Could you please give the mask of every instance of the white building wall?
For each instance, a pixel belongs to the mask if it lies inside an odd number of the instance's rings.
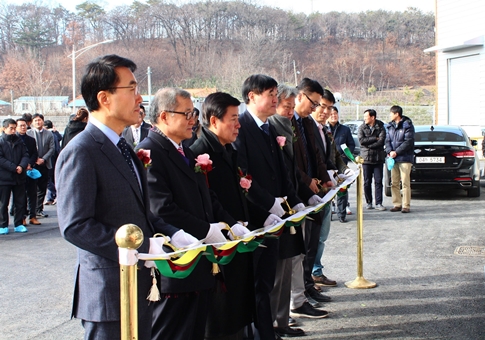
[[[468,96],[467,98],[463,98],[464,104],[468,111],[471,107],[474,111],[473,120],[464,122],[462,125],[473,125],[485,127],[485,49],[484,46],[462,49],[449,52],[438,52],[437,69],[437,89],[438,93],[437,110],[437,124],[447,124],[451,121],[455,121],[459,112],[450,112],[449,101],[449,73],[450,59],[464,57],[479,54],[479,62],[474,74],[462,75],[465,77],[478,77],[477,81],[479,89],[470,89],[469,93],[482,93],[483,95]],[[437,10],[436,14],[437,22],[437,45],[441,47],[462,45],[466,41],[485,35],[485,1],[481,0],[437,0]],[[449,118],[451,114],[454,118]]]

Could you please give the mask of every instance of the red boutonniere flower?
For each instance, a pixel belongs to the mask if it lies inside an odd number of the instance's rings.
[[[210,160],[210,156],[207,154],[201,154],[195,159],[196,163],[194,169],[196,173],[200,172],[200,173],[204,174],[206,178],[206,182],[209,188],[209,185],[207,175],[208,172],[212,171],[213,167],[212,166],[212,160]]]
[[[252,180],[252,179],[251,175],[248,174],[244,175],[244,174],[240,168],[238,168],[238,174],[240,178],[240,182],[239,183],[242,188],[243,188],[243,192],[247,193],[251,186]]]
[[[150,165],[151,167],[152,160],[150,157],[150,150],[149,150],[139,149],[136,154],[137,156],[143,164],[145,168],[148,168]]]
[[[282,136],[278,136],[277,135],[276,140],[281,149],[285,146],[286,142],[286,137]]]

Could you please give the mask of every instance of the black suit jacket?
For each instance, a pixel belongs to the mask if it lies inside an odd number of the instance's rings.
[[[209,192],[204,174],[194,172],[195,162],[195,156],[189,148],[184,148],[184,152],[189,162],[189,166],[182,156],[168,139],[157,132],[150,130],[147,138],[137,145],[137,149],[151,150],[152,165],[148,169],[148,190],[150,201],[150,209],[157,216],[161,217],[167,222],[185,231],[199,239],[205,238],[208,232],[210,223],[225,222],[231,226],[238,222],[225,211],[217,200],[214,194]],[[211,263],[203,256],[190,276],[185,279],[169,279],[162,276],[161,283],[161,292],[166,293],[175,293],[190,292],[208,289],[214,286],[214,278],[211,272]]]
[[[213,169],[208,175],[210,189],[214,191],[225,210],[238,220],[249,222],[248,229],[261,228],[269,213],[249,202],[246,198],[240,185],[237,164],[237,153],[230,144],[223,146],[212,132],[203,127],[200,136],[190,148],[197,155],[207,153],[213,162]],[[226,293],[217,293],[213,295],[206,330],[206,334],[215,336],[221,334],[233,334],[252,321],[254,305],[254,282],[253,278],[252,253],[238,253],[229,264],[221,267],[226,288]],[[238,308],[229,307],[231,305]]]
[[[287,196],[287,200],[291,207],[302,202],[297,196],[295,190],[288,176],[283,154],[276,141],[277,133],[273,126],[270,125],[270,136],[263,136],[264,132],[260,129],[248,111],[246,111],[239,117],[241,126],[238,137],[234,144],[235,147],[238,152],[238,164],[244,173],[250,174],[253,180],[247,196],[252,202],[259,205],[264,209],[269,211],[273,205],[276,197],[280,197]]]
[[[126,140],[128,145],[132,147],[133,148],[135,148],[133,134],[132,130],[130,126],[128,126],[123,130],[122,135]],[[142,126],[140,128],[140,142],[148,136],[149,129]]]
[[[22,136],[19,135],[20,138],[22,138],[25,145],[27,149],[27,151],[29,155],[29,163],[32,168],[33,168],[37,160],[38,156],[37,147],[35,138],[31,137],[26,134]]]

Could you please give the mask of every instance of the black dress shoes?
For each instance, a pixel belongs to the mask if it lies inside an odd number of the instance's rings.
[[[330,297],[319,292],[313,287],[312,287],[308,289],[304,293],[307,298],[309,297],[318,302],[330,302],[331,300],[331,298]]]
[[[292,328],[288,326],[284,327],[275,327],[274,329],[275,333],[279,335],[281,337],[297,337],[304,336],[306,335],[304,331],[302,329],[298,328]]]

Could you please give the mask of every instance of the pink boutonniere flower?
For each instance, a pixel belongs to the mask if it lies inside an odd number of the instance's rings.
[[[136,154],[146,169],[147,168],[150,166],[151,166],[152,160],[150,157],[151,152],[149,151],[151,150],[139,149]]]
[[[252,180],[252,176],[248,174],[244,175],[244,174],[240,168],[238,168],[238,174],[240,178],[240,182],[239,183],[245,193],[247,193],[251,186]]]
[[[286,142],[286,137],[282,136],[278,136],[277,135],[276,140],[281,149],[285,146]]]
[[[209,185],[207,175],[208,172],[212,171],[213,167],[212,166],[212,160],[210,160],[210,156],[207,154],[201,154],[195,159],[196,163],[194,169],[196,173],[199,172],[205,175],[207,185],[209,188]]]

